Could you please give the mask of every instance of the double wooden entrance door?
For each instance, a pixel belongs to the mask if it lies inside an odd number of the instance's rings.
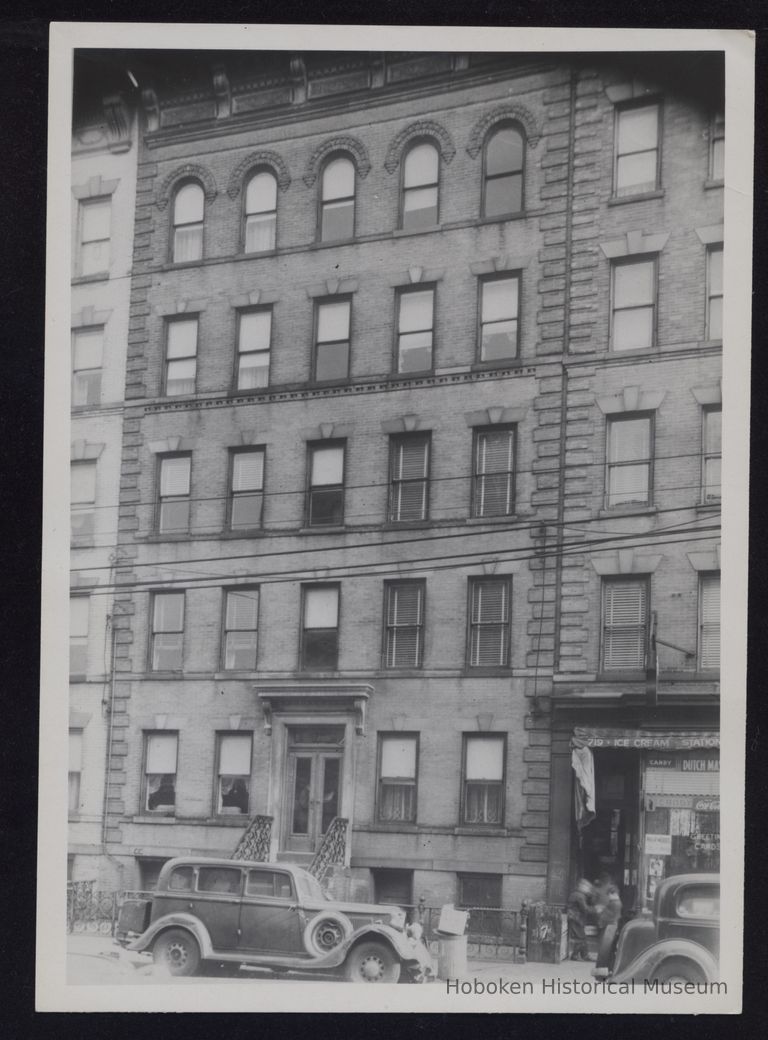
[[[299,726],[289,728],[285,794],[283,809],[283,847],[290,852],[315,853],[332,820],[339,814],[344,734],[344,726]]]

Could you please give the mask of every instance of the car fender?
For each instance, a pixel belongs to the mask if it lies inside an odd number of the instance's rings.
[[[423,962],[425,955],[429,960],[429,954],[423,943],[412,941],[401,932],[383,924],[374,924],[361,927],[342,943],[327,955],[316,959],[311,962],[313,967],[337,967],[344,962],[351,948],[361,942],[373,939],[383,940],[392,948],[397,957],[403,961],[414,961]]]
[[[668,939],[653,944],[641,953],[617,975],[611,977],[611,982],[641,981],[650,978],[664,961],[674,958],[682,958],[692,961],[701,969],[707,982],[713,982],[719,980],[719,969],[717,961],[709,951],[700,944],[684,939]]]
[[[180,912],[165,915],[152,922],[149,928],[137,939],[132,942],[126,947],[128,950],[140,952],[149,949],[160,932],[172,927],[182,928],[190,932],[195,938],[200,948],[202,958],[207,958],[214,955],[213,947],[208,931],[198,918],[193,915]]]

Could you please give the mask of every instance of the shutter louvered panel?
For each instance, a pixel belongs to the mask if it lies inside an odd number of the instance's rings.
[[[390,630],[388,659],[387,663],[389,667],[399,668],[412,667],[418,667],[420,663],[421,643],[420,630],[416,628],[401,627]]]
[[[647,605],[647,588],[644,582],[606,584],[604,595],[604,667],[608,669],[643,669],[645,662],[645,652]]]
[[[396,492],[396,498],[393,518],[398,521],[410,521],[421,520],[426,517],[426,481],[417,481],[399,485]]]
[[[492,582],[478,582],[473,587],[473,604],[472,619],[473,623],[486,624],[494,623],[505,624],[508,619],[508,587],[506,581],[496,581]]]
[[[703,669],[719,669],[720,665],[720,575],[715,575],[702,576],[700,586],[701,640],[700,664]]]
[[[259,595],[257,590],[250,590],[239,592],[228,592],[227,598],[226,629],[231,630],[252,630],[257,628],[258,600]]]
[[[390,588],[389,605],[389,625],[421,625],[422,616],[422,586],[413,584]]]
[[[413,440],[403,441],[398,444],[395,469],[395,478],[401,480],[411,480],[422,479],[427,476],[428,456],[428,442],[426,438],[414,438]]]
[[[189,495],[190,470],[191,462],[189,457],[163,458],[161,466],[160,495],[164,497]]]
[[[262,451],[240,452],[234,455],[233,460],[232,487],[233,492],[262,490],[264,458]]]
[[[506,430],[479,434],[477,445],[478,450],[477,465],[479,474],[504,473],[512,469],[512,455],[513,435],[511,430]]]

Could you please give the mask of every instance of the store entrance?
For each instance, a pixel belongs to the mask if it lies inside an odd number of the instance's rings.
[[[606,874],[617,884],[625,913],[633,910],[637,904],[640,760],[639,752],[627,750],[599,749],[594,752],[595,784],[595,818],[583,829],[581,837],[581,875],[592,881]]]

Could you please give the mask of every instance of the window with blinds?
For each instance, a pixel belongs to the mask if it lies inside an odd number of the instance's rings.
[[[262,522],[265,452],[263,448],[231,451],[230,504],[230,528],[234,530],[258,528]]]
[[[188,531],[190,515],[190,490],[191,454],[162,456],[159,461],[159,500],[158,529],[159,533],[181,534]]]
[[[303,612],[301,658],[301,669],[306,670],[336,670],[338,666],[339,638],[338,623],[340,589],[338,585],[303,586]]]
[[[506,742],[506,734],[491,734],[473,735],[465,734],[464,739],[462,809],[462,823],[467,824],[501,825],[504,819],[504,789]]]
[[[216,811],[225,814],[246,814],[249,810],[249,794],[251,771],[252,743],[252,733],[221,733],[217,739],[217,802]]]
[[[638,671],[645,668],[649,609],[649,591],[647,579],[609,580],[603,586],[602,667],[603,671]]]
[[[720,666],[720,573],[700,575],[699,584],[699,604],[700,622],[699,645],[699,666],[701,670],[719,670]]]
[[[425,520],[428,516],[430,434],[409,434],[390,438],[390,494],[389,517],[390,522],[405,523]]]
[[[507,578],[484,578],[470,580],[470,623],[468,665],[474,668],[493,668],[509,666],[511,580]]]
[[[345,446],[344,442],[325,442],[309,445],[309,482],[307,508],[307,523],[309,527],[322,526],[341,526],[344,521],[344,476]]]
[[[409,582],[394,582],[385,584],[386,610],[386,622],[384,663],[386,668],[418,668],[422,666],[423,652],[424,609],[425,581],[411,581]]]
[[[145,733],[144,806],[149,811],[173,812],[175,808],[178,738],[178,732],[159,732]]]
[[[153,671],[181,671],[182,665],[185,595],[182,591],[172,593],[155,593],[153,602],[152,629],[151,666]]]
[[[224,633],[224,658],[223,665],[226,670],[241,670],[252,671],[256,669],[257,651],[259,591],[255,588],[240,588],[225,591]]]
[[[417,769],[418,751],[418,734],[412,734],[399,732],[394,734],[379,734],[379,779],[377,817],[380,822],[392,823],[397,822],[416,822]]]
[[[473,515],[478,518],[486,517],[509,516],[514,512],[514,473],[515,431],[513,427],[500,429],[475,430],[474,442]]]

